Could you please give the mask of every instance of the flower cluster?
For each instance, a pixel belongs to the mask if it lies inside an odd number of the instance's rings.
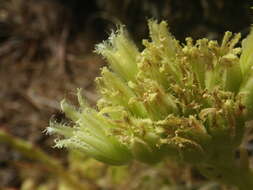
[[[245,127],[245,122],[253,118],[253,74],[252,70],[253,62],[253,32],[242,42],[242,48],[236,47],[240,39],[240,34],[234,35],[227,31],[220,45],[217,41],[205,39],[195,41],[187,37],[185,44],[178,42],[168,31],[167,23],[150,20],[148,24],[151,40],[143,40],[144,47],[141,52],[130,39],[125,29],[121,27],[106,41],[96,46],[96,52],[102,55],[107,61],[109,65],[103,68],[100,77],[96,79],[98,90],[101,96],[95,109],[90,107],[83,98],[79,89],[77,97],[81,107],[77,108],[63,101],[61,105],[63,111],[72,122],[66,124],[51,122],[48,132],[58,134],[64,137],[56,141],[56,146],[77,149],[103,162],[116,165],[126,164],[133,159],[150,164],[158,162],[166,157],[195,165],[213,165],[214,161],[219,164],[230,160],[243,138]]]

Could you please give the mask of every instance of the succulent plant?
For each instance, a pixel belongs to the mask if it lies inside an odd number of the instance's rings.
[[[66,124],[51,122],[48,132],[58,134],[64,137],[56,141],[56,147],[64,147],[77,149],[103,162],[116,165],[126,164],[135,159],[145,163],[152,164],[168,158],[195,166],[205,175],[210,178],[228,184],[235,185],[242,189],[253,188],[253,176],[246,162],[237,163],[235,153],[241,143],[245,133],[245,123],[253,118],[253,74],[252,70],[253,62],[253,32],[244,40],[241,48],[237,45],[240,39],[240,34],[234,35],[230,32],[226,32],[221,43],[213,40],[201,39],[196,41],[187,37],[185,44],[179,42],[168,31],[167,22],[148,21],[151,40],[143,40],[144,49],[140,51],[130,39],[126,30],[122,27],[112,34],[109,39],[96,47],[96,52],[102,55],[107,61],[110,66],[102,68],[101,77],[96,79],[98,90],[101,96],[97,104],[97,108],[91,108],[82,97],[79,89],[77,96],[80,105],[78,109],[62,100],[61,106],[63,111],[72,122]]]

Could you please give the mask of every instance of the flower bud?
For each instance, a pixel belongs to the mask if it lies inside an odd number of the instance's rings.
[[[226,32],[221,44],[214,40],[202,39],[195,41],[188,37],[185,44],[181,44],[169,33],[166,22],[158,22],[151,20],[148,22],[151,40],[143,40],[144,49],[139,51],[122,27],[116,32],[112,34],[109,40],[98,45],[96,49],[108,62],[108,67],[102,68],[101,77],[96,79],[98,90],[101,96],[96,110],[89,107],[78,91],[79,110],[62,101],[62,110],[71,121],[70,124],[61,124],[53,122],[47,130],[58,134],[64,138],[57,141],[56,146],[65,146],[69,148],[76,148],[101,161],[112,164],[125,164],[134,159],[151,164],[158,162],[167,157],[173,158],[183,162],[199,166],[224,163],[228,156],[233,154],[240,144],[242,140],[245,128],[245,121],[253,119],[253,75],[252,70],[253,58],[253,37],[252,33],[244,40],[242,49],[236,46],[240,38],[240,34],[234,35],[230,32]]]

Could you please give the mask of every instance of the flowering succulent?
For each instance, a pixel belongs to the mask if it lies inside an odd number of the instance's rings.
[[[126,164],[134,159],[150,164],[158,162],[166,158],[170,158],[180,162],[187,163],[197,167],[205,175],[213,179],[237,186],[241,189],[253,188],[253,179],[250,169],[245,164],[237,165],[235,153],[242,141],[245,131],[245,123],[253,118],[253,74],[252,70],[253,62],[253,32],[244,40],[241,48],[236,46],[240,39],[240,34],[234,35],[230,32],[226,32],[220,45],[216,40],[200,39],[195,42],[190,38],[186,38],[185,44],[181,44],[168,32],[167,23],[150,20],[148,24],[149,26],[151,40],[143,40],[144,48],[141,52],[129,38],[125,29],[121,27],[106,41],[96,46],[96,52],[102,55],[107,61],[110,66],[102,68],[101,77],[96,79],[98,90],[101,96],[95,109],[91,108],[84,100],[79,89],[77,97],[81,108],[74,107],[62,100],[61,106],[63,111],[72,122],[65,124],[51,122],[48,132],[59,134],[64,137],[56,142],[56,147],[65,147],[78,149],[103,162],[116,165]],[[241,178],[235,177],[238,172],[242,173]]]

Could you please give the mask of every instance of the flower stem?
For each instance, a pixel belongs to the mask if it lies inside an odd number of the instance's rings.
[[[247,166],[243,165],[234,160],[232,161],[225,162],[224,160],[222,164],[221,164],[213,162],[210,167],[198,167],[198,168],[202,174],[209,178],[219,182],[230,186],[234,186],[238,187],[239,190],[246,190],[253,189],[253,173],[251,169]]]
[[[89,189],[94,189],[90,187],[91,185],[87,183],[87,184],[79,182],[77,178],[64,168],[59,161],[52,157],[48,155],[39,148],[28,142],[13,136],[9,134],[2,130],[0,130],[0,143],[5,143],[9,145],[14,149],[20,152],[21,154],[30,159],[38,161],[53,174],[59,177],[68,185],[74,189],[78,189],[82,190]]]

